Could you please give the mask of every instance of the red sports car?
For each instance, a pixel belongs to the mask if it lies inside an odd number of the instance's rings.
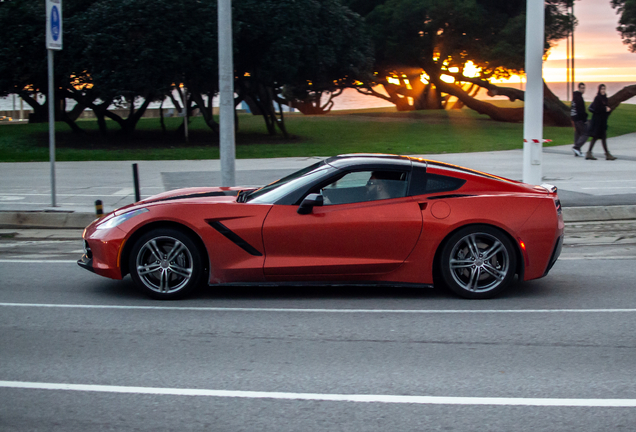
[[[516,274],[521,281],[544,277],[559,257],[563,241],[564,224],[556,188],[549,185],[535,186],[444,163],[405,156],[354,154],[328,158],[259,189],[221,188],[192,188],[169,191],[119,209],[89,225],[84,232],[85,253],[77,264],[106,278],[121,279],[129,273],[137,286],[153,298],[174,299],[190,293],[204,281],[211,285],[353,284],[430,286],[440,283],[465,298],[490,298],[510,286]]]

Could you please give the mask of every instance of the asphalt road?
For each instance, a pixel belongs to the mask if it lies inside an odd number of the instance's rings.
[[[0,431],[420,431],[600,431],[636,429],[636,294],[633,268],[636,264],[636,245],[623,226],[573,225],[564,252],[548,277],[515,285],[512,290],[496,300],[466,301],[437,290],[340,288],[206,289],[190,300],[157,303],[135,292],[129,279],[113,282],[85,271],[72,262],[81,249],[78,241],[0,241]]]

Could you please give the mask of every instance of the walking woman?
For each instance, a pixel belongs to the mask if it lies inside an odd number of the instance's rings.
[[[606,95],[606,86],[602,83],[598,88],[598,92],[592,104],[590,105],[589,110],[593,114],[589,134],[592,138],[589,148],[586,154],[586,160],[596,160],[592,152],[595,143],[599,138],[601,140],[605,154],[606,160],[615,160],[616,158],[608,151],[606,139],[607,121],[611,110],[608,104],[608,99]]]

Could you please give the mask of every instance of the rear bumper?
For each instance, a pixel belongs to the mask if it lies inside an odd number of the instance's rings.
[[[564,239],[564,235],[562,233],[558,238],[556,244],[554,248],[549,262],[545,272],[543,276],[546,276],[556,262],[559,257],[562,250],[563,243]]]

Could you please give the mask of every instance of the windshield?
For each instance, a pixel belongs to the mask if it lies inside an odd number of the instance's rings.
[[[314,179],[322,174],[328,167],[323,160],[317,163],[296,172],[250,193],[247,197],[245,201],[255,203],[273,203],[290,192],[309,183]]]

